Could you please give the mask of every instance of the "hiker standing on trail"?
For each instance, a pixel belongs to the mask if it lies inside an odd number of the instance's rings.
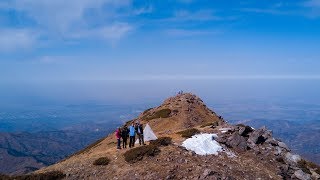
[[[141,145],[145,145],[144,141],[143,132],[143,125],[142,124],[138,124],[137,127],[138,132],[137,130],[137,132],[139,140],[139,144]]]
[[[120,127],[116,130],[115,134],[117,139],[117,149],[121,149],[121,131]]]
[[[135,129],[133,121],[132,124],[129,128],[129,133],[130,139],[129,144],[129,148],[134,147],[135,139],[135,132],[136,134]]]
[[[122,146],[123,148],[127,148],[127,139],[129,135],[129,130],[126,125],[123,127],[122,133],[121,131],[121,136],[123,141]]]
[[[140,136],[141,132],[139,130],[139,121],[136,121],[135,126],[135,131],[138,136],[139,142],[140,143]],[[142,144],[140,144],[140,145],[141,145]]]

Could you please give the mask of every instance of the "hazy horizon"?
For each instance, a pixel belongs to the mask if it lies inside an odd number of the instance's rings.
[[[270,101],[276,100],[285,101],[283,100],[294,101],[305,101],[311,103],[319,104],[320,96],[316,91],[319,87],[318,80],[304,80],[289,79],[285,80],[281,79],[218,79],[214,80],[155,80],[105,81],[74,81],[39,83],[0,83],[0,96],[2,100],[0,105],[4,106],[8,106],[16,104],[25,104],[29,105],[34,104],[56,104],[60,105],[93,103],[94,104],[109,104],[113,105],[122,104],[139,104],[158,103],[168,97],[173,96],[180,90],[193,93],[201,97],[204,101],[209,102],[238,101],[264,100],[269,98]]]

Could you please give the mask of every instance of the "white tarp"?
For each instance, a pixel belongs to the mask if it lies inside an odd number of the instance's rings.
[[[192,136],[192,137],[185,140],[182,144],[183,148],[184,147],[188,150],[194,151],[196,154],[201,155],[207,155],[211,154],[218,155],[218,152],[223,151],[223,149],[218,142],[213,139],[217,137],[217,135],[215,134],[199,134]]]
[[[145,142],[158,139],[149,125],[150,124],[146,124],[146,125],[143,131],[144,138],[144,142]],[[139,143],[139,139],[137,139],[135,143],[137,144]]]
[[[147,141],[155,140],[158,139],[149,125],[150,124],[147,124],[143,131],[144,133],[144,139],[145,143]]]

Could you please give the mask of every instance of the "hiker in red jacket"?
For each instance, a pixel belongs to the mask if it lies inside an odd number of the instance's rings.
[[[117,149],[121,149],[121,131],[120,127],[116,130],[115,135],[117,139]]]

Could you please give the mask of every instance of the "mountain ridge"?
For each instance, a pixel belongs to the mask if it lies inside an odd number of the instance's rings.
[[[153,151],[148,155],[140,157],[133,162],[127,162],[125,154],[139,148],[116,150],[115,136],[112,134],[68,158],[55,164],[37,171],[32,174],[40,174],[58,170],[66,175],[65,179],[154,179],[156,178],[165,179],[254,179],[258,178],[265,179],[318,179],[320,170],[318,166],[310,162],[304,160],[298,155],[292,154],[287,146],[283,142],[272,137],[272,132],[263,127],[256,130],[250,127],[241,124],[237,125],[230,125],[220,116],[208,108],[200,98],[190,93],[185,93],[166,99],[161,106],[149,109],[140,114],[137,118],[127,122],[129,124],[134,121],[138,121],[144,124],[148,123],[159,138],[169,138],[172,142],[163,146],[155,147],[151,144],[143,147],[154,147]],[[214,139],[226,150],[216,155],[199,156],[192,151],[187,150],[180,145],[186,138],[181,135],[181,131],[193,129],[200,133],[215,133],[218,137]],[[94,162],[98,159],[105,157],[110,160],[107,166],[96,166]],[[225,152],[231,152],[233,156]]]

